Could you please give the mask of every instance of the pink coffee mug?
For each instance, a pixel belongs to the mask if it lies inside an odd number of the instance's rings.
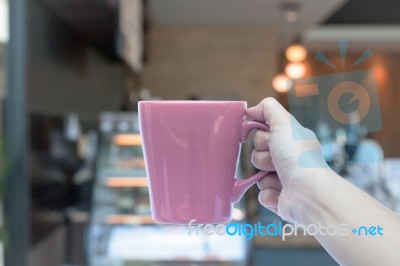
[[[238,201],[249,187],[264,177],[268,173],[261,171],[248,179],[242,180],[235,178],[235,174],[241,145],[247,138],[252,129],[269,130],[268,124],[244,119],[247,106],[245,101],[140,101],[139,106],[139,119],[144,155],[148,177],[152,216],[156,222],[180,224],[187,224],[194,218],[196,223],[221,223],[231,221],[233,204]]]

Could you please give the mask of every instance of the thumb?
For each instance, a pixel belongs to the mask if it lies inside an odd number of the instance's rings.
[[[274,98],[268,97],[263,100],[257,105],[248,109],[247,111],[247,115],[255,120],[269,123],[271,130],[274,130],[279,127],[290,127],[290,115],[284,107]]]

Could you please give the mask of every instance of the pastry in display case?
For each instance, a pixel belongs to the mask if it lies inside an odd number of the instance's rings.
[[[91,221],[88,229],[87,246],[89,265],[95,266],[132,265],[187,265],[187,263],[196,263],[196,265],[246,265],[249,241],[244,236],[214,235],[207,235],[203,232],[196,234],[188,234],[188,226],[176,225],[157,224],[152,220],[145,166],[138,124],[138,118],[136,113],[109,113],[101,113],[99,124],[101,133],[100,146],[97,161],[97,176],[94,186]],[[234,220],[243,221],[245,215],[243,206],[241,202],[235,205]]]

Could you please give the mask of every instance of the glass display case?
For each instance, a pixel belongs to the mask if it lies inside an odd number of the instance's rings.
[[[97,176],[94,187],[92,210],[92,215],[87,238],[88,255],[89,265],[97,266],[130,265],[186,265],[190,262],[196,265],[246,265],[249,241],[243,236],[226,236],[215,235],[209,236],[202,233],[198,235],[189,235],[188,226],[154,224],[151,216],[146,174],[139,132],[137,113],[103,113],[100,118],[101,143],[97,161]],[[241,202],[235,206],[234,219],[240,221],[244,221],[245,211]]]

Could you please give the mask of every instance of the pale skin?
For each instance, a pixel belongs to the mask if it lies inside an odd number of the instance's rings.
[[[252,163],[259,169],[272,172],[258,183],[260,189],[259,200],[262,205],[279,215],[282,219],[304,225],[315,224],[346,224],[357,226],[379,226],[383,228],[383,235],[367,236],[359,236],[354,234],[333,236],[317,234],[316,238],[332,257],[341,265],[400,265],[400,216],[387,208],[373,198],[338,175],[328,167],[312,168],[300,167],[298,160],[299,154],[309,150],[321,149],[317,138],[304,141],[294,141],[292,133],[291,115],[273,98],[266,98],[256,106],[247,110],[247,115],[258,121],[266,121],[270,126],[270,132],[257,131],[254,140],[255,148],[252,154]],[[299,125],[299,131],[309,134],[309,130]]]

